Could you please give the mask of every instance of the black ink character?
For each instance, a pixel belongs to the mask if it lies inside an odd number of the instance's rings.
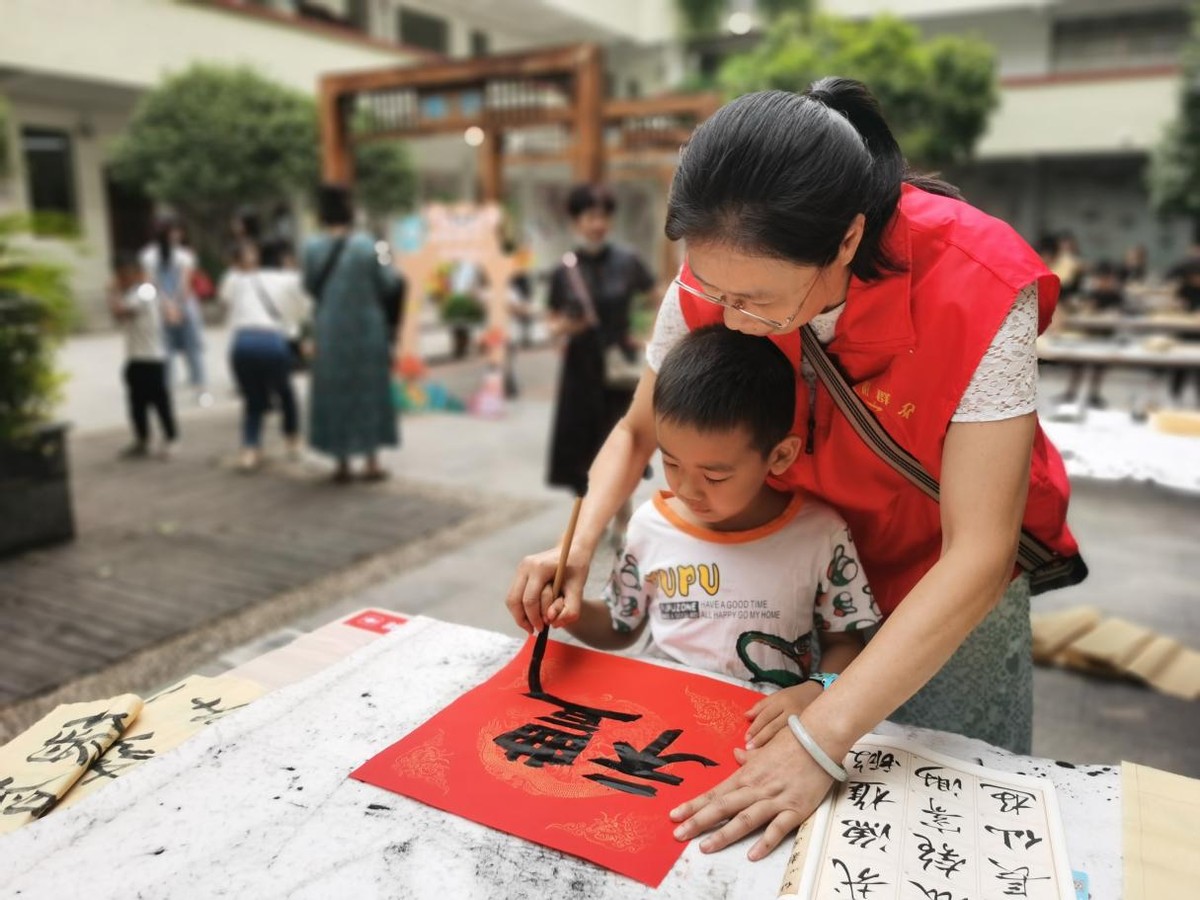
[[[999,871],[995,875],[996,879],[1005,885],[1003,892],[1004,896],[1028,897],[1028,885],[1029,881],[1049,880],[1049,876],[1031,876],[1029,866],[1020,866],[1009,869],[994,859],[988,858],[989,862],[993,864]]]
[[[988,825],[984,829],[992,834],[1001,835],[1007,848],[1013,849],[1013,842],[1014,838],[1018,844],[1023,843],[1026,850],[1043,841],[1031,829],[1006,829]]]
[[[841,859],[833,858],[831,861],[833,866],[842,870],[843,879],[834,890],[837,894],[842,895],[842,887],[847,888],[848,892],[845,896],[850,900],[869,900],[872,891],[877,888],[882,889],[888,887],[888,883],[882,881],[882,877],[879,873],[875,873],[868,867],[864,867],[857,875],[853,875],[846,864]]]
[[[935,870],[942,872],[947,879],[966,864],[966,859],[947,844],[943,843],[940,850],[934,847],[929,838],[917,832],[913,832],[913,836],[919,840],[917,847],[923,871],[928,872],[931,867]]]
[[[949,813],[946,809],[935,803],[933,798],[929,796],[925,807],[919,810],[920,824],[936,830],[941,834],[954,833],[961,833],[961,826],[951,820],[963,818],[960,814]]]
[[[957,798],[963,787],[961,779],[957,777],[951,778],[941,774],[944,770],[941,766],[927,766],[916,769],[914,774],[923,780],[924,788],[936,788],[939,792],[952,794]]]
[[[935,887],[931,888],[926,887],[918,882],[909,880],[909,883],[917,889],[925,900],[955,900],[954,896],[949,890],[941,891]],[[966,900],[966,898],[961,899]]]
[[[80,784],[85,785],[103,778],[112,779],[119,777],[119,773],[155,755],[155,751],[151,748],[135,746],[133,742],[149,740],[154,736],[153,731],[143,734],[120,740],[92,765],[87,774],[81,779]]]
[[[849,753],[852,759],[850,768],[858,772],[870,771],[868,772],[881,771],[888,773],[899,764],[892,753],[879,750],[868,751],[864,750],[853,750]]]
[[[613,742],[618,759],[593,758],[591,761],[629,776],[674,785],[682,783],[681,777],[657,770],[665,766],[686,762],[695,762],[707,767],[716,766],[716,762],[696,754],[680,753],[662,755],[662,751],[675,741],[683,732],[679,728],[663,732],[642,750],[638,750],[626,742]],[[648,785],[642,785],[598,773],[583,776],[611,788],[644,797],[655,796],[656,789]]]
[[[35,818],[42,816],[54,806],[58,798],[53,794],[40,790],[48,781],[34,785],[22,786],[14,786],[12,776],[0,780],[0,815],[13,815],[29,813]]]
[[[873,811],[877,811],[879,806],[884,803],[891,804],[896,802],[888,798],[891,791],[883,787],[884,782],[849,781],[847,788],[847,796],[854,808],[865,811],[869,808]]]
[[[222,699],[218,697],[209,702],[199,697],[191,698],[192,711],[200,714],[191,717],[190,722],[201,722],[206,725],[211,724],[218,719],[235,710],[242,708],[248,704],[243,703],[235,706],[224,708],[219,707]]]
[[[887,848],[887,842],[890,838],[891,825],[861,820],[844,819],[840,821],[845,827],[842,836],[852,846],[864,848],[870,847],[872,843],[879,842],[878,850],[885,852]]]
[[[113,733],[119,734],[123,728],[122,721],[128,717],[128,713],[111,714],[107,711],[65,722],[55,736],[45,741],[44,745],[26,758],[28,762],[59,762],[74,754],[78,765],[87,765],[99,755],[109,743]]]
[[[590,707],[557,698],[544,692],[526,693],[530,697],[559,707],[557,711],[495,738],[494,742],[506,751],[506,757],[510,762],[527,755],[526,766],[538,768],[547,765],[572,765],[580,752],[584,750],[604,719],[631,722],[641,718],[640,714],[624,713]],[[540,722],[558,727],[548,727]]]
[[[988,795],[1000,804],[1000,812],[1018,815],[1024,810],[1032,808],[1036,795],[1032,793],[1011,788],[981,783],[980,789],[994,789],[995,793]]]

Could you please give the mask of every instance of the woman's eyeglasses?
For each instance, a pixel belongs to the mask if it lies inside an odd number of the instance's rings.
[[[678,278],[673,279],[673,283],[681,290],[691,295],[718,306],[733,310],[753,320],[764,324],[776,330],[788,327],[796,318],[806,303],[808,298],[820,275],[819,270],[817,275],[813,278],[796,308],[791,315],[781,321],[769,318],[746,309],[743,301],[730,301],[720,297],[708,294],[688,285]]]

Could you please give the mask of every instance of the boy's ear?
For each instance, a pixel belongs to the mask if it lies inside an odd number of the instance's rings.
[[[800,436],[793,434],[788,434],[771,452],[768,458],[768,464],[770,473],[777,476],[782,475],[793,464],[803,448],[803,441]]]

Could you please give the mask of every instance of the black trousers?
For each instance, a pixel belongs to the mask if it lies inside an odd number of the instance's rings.
[[[173,441],[178,437],[171,397],[166,384],[165,363],[161,361],[131,360],[126,363],[124,377],[126,384],[130,418],[138,441],[144,445],[149,439],[149,411],[153,407],[157,414],[163,435],[168,441]]]

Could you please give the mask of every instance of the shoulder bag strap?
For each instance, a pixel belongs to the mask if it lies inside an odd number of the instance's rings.
[[[940,485],[909,452],[899,445],[875,418],[862,400],[853,390],[817,338],[809,324],[800,329],[803,352],[828,390],[834,402],[858,435],[878,456],[911,483],[936,502],[940,502]],[[1081,581],[1086,575],[1086,567],[1080,557],[1063,557],[1026,530],[1022,529],[1018,553],[1018,564],[1031,575],[1031,586],[1036,593]]]
[[[336,240],[313,284],[313,294],[316,301],[321,302],[321,294],[346,245],[347,238],[343,235]]]
[[[257,274],[249,276],[261,304],[271,319],[277,324],[283,325],[283,319],[276,305]]]

